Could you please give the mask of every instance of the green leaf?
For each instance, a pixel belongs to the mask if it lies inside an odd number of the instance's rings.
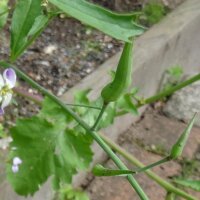
[[[190,133],[195,121],[196,114],[195,114],[184,131],[181,135],[177,141],[173,146],[170,153],[170,157],[171,159],[175,159],[179,157],[180,156],[181,156],[183,149],[188,139]]]
[[[138,111],[136,106],[135,106],[131,97],[134,95],[132,94],[126,94],[122,96],[117,100],[117,108],[122,110],[128,112],[132,113],[134,115],[138,115]],[[135,95],[135,90],[134,93]]]
[[[118,14],[105,9],[97,5],[88,2],[84,0],[49,0],[49,2],[50,2],[56,6],[61,10],[67,14],[79,20],[84,23],[93,27],[117,39],[122,40],[127,42],[131,42],[130,37],[137,36],[143,33],[144,30],[145,29],[133,22],[134,16],[134,14]]]
[[[188,187],[192,189],[200,192],[200,180],[192,180],[180,179],[176,179],[172,181],[174,182],[185,187]]]
[[[89,100],[87,96],[91,90],[92,89],[87,89],[80,91],[76,91],[74,95],[74,102],[75,104],[86,105],[90,105]],[[80,115],[86,112],[88,109],[83,107],[78,107],[78,105],[75,109]]]
[[[40,33],[46,25],[47,24],[49,19],[46,16],[42,15],[41,0],[19,0],[19,1],[16,7],[12,18],[11,31],[11,60],[14,61],[33,41]]]
[[[59,194],[59,198],[57,199],[62,200],[89,200],[89,198],[87,194],[83,191],[80,189],[76,189],[71,186],[72,185],[66,185],[68,186],[64,186],[61,190],[60,188]]]
[[[156,3],[148,3],[143,9],[144,14],[147,19],[147,22],[151,25],[157,23],[163,18],[166,13],[165,8],[162,4]]]
[[[98,176],[117,176],[122,175],[133,174],[136,172],[129,170],[115,170],[103,167],[102,165],[98,164],[94,166],[92,170],[93,175]]]
[[[183,72],[184,72],[182,67],[180,66],[172,66],[174,67],[170,67],[167,71],[168,74],[173,77],[177,79],[180,79],[183,74]]]
[[[74,174],[79,170],[87,169],[88,166],[92,159],[92,152],[90,148],[91,142],[90,136],[88,135],[81,134],[67,127],[69,119],[65,112],[58,106],[47,98],[43,103],[43,108],[39,114],[30,118],[18,120],[15,127],[11,128],[10,132],[14,141],[11,144],[11,149],[7,165],[7,176],[9,181],[17,193],[25,196],[29,194],[33,195],[46,180],[52,175],[57,182],[58,189],[61,183],[71,183],[73,174]],[[22,160],[22,164],[19,166],[19,170],[16,174],[11,170],[12,166],[12,161],[14,157],[18,157]]]
[[[49,19],[46,15],[42,15],[38,16],[35,20],[34,23],[29,32],[27,36],[29,37],[32,36],[36,35],[38,32],[38,31],[42,30],[47,23]]]
[[[8,0],[1,0],[0,3],[0,29],[3,28],[6,23],[8,14]]]

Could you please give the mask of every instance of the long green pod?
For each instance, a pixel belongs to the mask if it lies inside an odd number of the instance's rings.
[[[195,121],[196,114],[195,114],[184,131],[177,141],[173,146],[170,153],[170,158],[172,159],[176,159],[180,156],[181,156],[183,149],[186,143],[190,133]]]
[[[96,164],[92,170],[93,175],[98,176],[125,176],[129,174],[135,174],[135,172],[130,170],[117,170],[106,168],[99,164],[97,164],[97,166]]]
[[[132,69],[132,64],[133,46],[133,42],[129,43],[127,43],[129,42],[125,43],[122,54],[120,58],[118,66],[116,71],[114,80],[103,88],[101,95],[103,99],[105,104],[115,101],[124,93],[131,83]]]

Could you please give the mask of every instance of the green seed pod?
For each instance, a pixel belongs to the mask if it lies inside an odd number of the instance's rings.
[[[133,174],[136,172],[129,170],[115,170],[107,168],[104,168],[102,165],[98,164],[92,169],[92,171],[93,175],[98,176],[125,176],[129,174]]]
[[[183,149],[186,143],[190,133],[195,121],[195,119],[196,113],[193,118],[191,120],[186,128],[180,137],[177,141],[173,146],[170,153],[170,158],[172,159],[176,159],[180,156],[181,156]]]
[[[132,70],[132,63],[133,47],[133,43],[125,43],[121,57],[116,71],[114,80],[103,88],[101,95],[105,103],[107,103],[115,101],[122,95],[124,94],[124,93],[130,85],[131,84]]]

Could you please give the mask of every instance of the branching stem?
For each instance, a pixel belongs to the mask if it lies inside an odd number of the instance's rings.
[[[128,169],[125,165],[119,158],[112,150],[96,132],[92,131],[88,125],[75,113],[67,106],[57,97],[44,88],[34,81],[29,77],[25,74],[19,69],[5,62],[0,61],[0,66],[2,66],[4,68],[12,67],[20,78],[21,78],[31,85],[34,88],[38,90],[60,106],[63,110],[74,118],[74,120],[78,122],[93,138],[101,147],[113,161],[119,169],[125,170],[129,170]],[[131,185],[133,187],[140,198],[142,200],[147,200],[149,199],[140,186],[137,182],[132,175],[127,175],[127,179]]]

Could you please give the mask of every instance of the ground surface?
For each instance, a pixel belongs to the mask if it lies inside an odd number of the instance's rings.
[[[123,133],[119,139],[119,144],[138,159],[145,164],[149,164],[159,160],[163,157],[174,143],[176,139],[185,128],[186,124],[180,121],[166,117],[160,112],[151,108],[144,114],[142,119],[127,130],[127,132]],[[199,158],[200,152],[200,128],[194,127],[189,140],[183,154],[183,158],[177,161],[171,161],[155,168],[152,170],[162,177],[170,181],[174,177],[180,176],[195,179],[200,179],[200,162]],[[87,188],[90,195],[91,200],[139,200],[135,192],[131,188],[128,182],[123,177],[106,177],[101,178],[97,177],[91,182]],[[143,174],[135,176],[151,200],[164,200],[166,194],[165,190]],[[114,167],[114,165],[110,159],[105,164],[105,166]],[[200,200],[200,193],[189,191],[190,193],[195,195]],[[130,169],[135,167],[126,161],[125,162]]]

